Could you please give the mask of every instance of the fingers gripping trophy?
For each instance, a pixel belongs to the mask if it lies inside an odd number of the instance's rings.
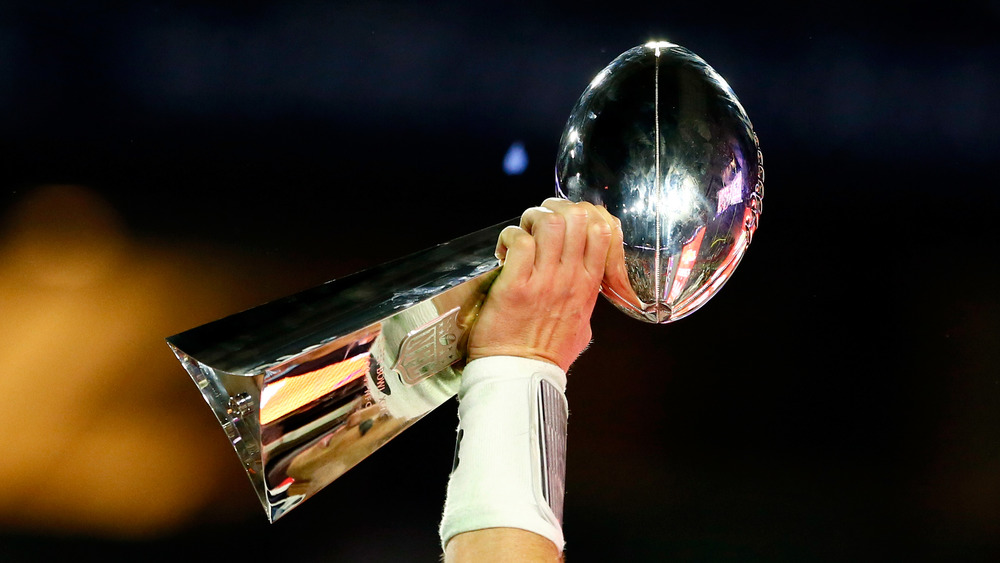
[[[728,280],[751,242],[762,208],[764,171],[757,138],[745,111],[726,81],[696,54],[672,43],[654,42],[625,51],[595,77],[573,108],[560,141],[556,165],[556,190],[559,197],[515,219],[403,258],[172,336],[166,340],[207,401],[241,460],[270,521],[276,520],[327,485],[434,408],[458,393],[469,356],[469,336],[498,272],[514,226],[529,227],[538,215],[572,202],[590,202],[594,214],[614,226],[599,291],[626,315],[651,323],[669,323],[695,312]]]

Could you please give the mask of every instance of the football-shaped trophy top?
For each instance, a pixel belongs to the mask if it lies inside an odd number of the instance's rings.
[[[666,323],[685,317],[699,308],[724,284],[740,261],[756,229],[762,206],[764,174],[758,140],[746,112],[725,80],[701,58],[685,48],[666,42],[653,42],[625,51],[597,75],[574,106],[561,138],[556,165],[557,192],[564,198],[602,205],[621,221],[624,246],[618,260],[610,260],[601,292],[620,309],[636,318],[655,323]]]

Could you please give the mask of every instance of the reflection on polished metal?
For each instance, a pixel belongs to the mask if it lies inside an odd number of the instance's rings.
[[[500,231],[509,221],[410,256],[214,322],[168,338],[168,343],[202,392],[238,454],[271,522],[278,518],[344,473],[387,441],[457,392],[467,330],[499,268],[493,252]]]
[[[401,259],[170,337],[167,342],[201,390],[241,460],[270,520],[274,521],[344,473],[383,444],[456,393],[464,361],[468,330],[499,268],[492,251],[500,231],[512,220]],[[563,135],[556,169],[558,192],[565,197],[605,205],[622,223],[625,244],[609,256],[602,292],[624,312],[648,322],[669,322],[689,314],[706,301],[731,275],[756,229],[763,192],[761,158],[750,122],[726,82],[695,54],[669,43],[653,43],[626,51],[597,76],[578,101]]]
[[[703,60],[687,49],[667,42],[653,42],[624,52],[594,78],[573,109],[560,142],[556,171],[557,188],[562,197],[602,205],[621,220],[624,238],[623,259],[606,273],[602,291],[619,309],[639,319],[662,323],[684,318],[705,303],[728,279],[742,257],[756,229],[762,206],[764,173],[757,138],[744,109],[725,80]]]

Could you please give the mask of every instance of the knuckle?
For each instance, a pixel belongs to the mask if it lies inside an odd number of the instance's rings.
[[[551,212],[550,210],[544,207],[539,206],[535,206],[527,209],[522,213],[522,219],[536,216],[542,214]]]
[[[508,237],[513,237],[518,232],[524,230],[517,226],[511,225],[503,228],[499,236],[502,239]]]
[[[561,214],[549,213],[540,219],[540,224],[545,227],[553,229],[560,229],[565,227],[566,220]]]
[[[532,237],[522,230],[520,230],[514,233],[507,246],[512,250],[521,251],[530,251],[534,246],[534,241]]]
[[[589,210],[585,207],[585,203],[577,203],[566,209],[565,213],[567,217],[571,218],[575,220],[587,220],[589,214]]]
[[[604,220],[593,221],[590,228],[597,235],[603,238],[610,238],[612,233],[611,225]]]

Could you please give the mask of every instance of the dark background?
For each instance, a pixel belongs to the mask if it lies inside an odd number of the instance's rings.
[[[12,217],[43,185],[79,185],[117,212],[131,238],[182,258],[194,247],[248,293],[244,307],[436,244],[513,216],[551,194],[555,147],[569,110],[592,76],[622,51],[653,38],[681,43],[712,63],[738,93],[759,134],[767,171],[765,207],[754,243],[732,281],[696,315],[667,327],[637,324],[601,301],[594,316],[595,341],[570,373],[571,428],[565,530],[570,561],[988,561],[1000,558],[1000,274],[997,255],[1000,3],[986,1],[890,6],[865,2],[807,4],[711,2],[695,3],[126,2],[105,4],[38,1],[0,5],[0,211]],[[217,464],[232,490],[174,522],[136,534],[18,519],[32,504],[8,505],[0,535],[0,559],[183,557],[190,560],[434,561],[438,553],[436,532],[453,445],[454,402],[442,407],[281,522],[267,526],[219,429],[191,386],[183,409],[205,409],[204,432],[215,433]],[[506,176],[500,162],[515,140],[525,144],[530,164],[522,175]],[[171,306],[191,310],[191,324],[164,327],[162,337],[214,318],[181,299]],[[41,432],[13,422],[7,433]],[[196,460],[169,470],[197,473]],[[179,366],[166,377],[186,378]]]

